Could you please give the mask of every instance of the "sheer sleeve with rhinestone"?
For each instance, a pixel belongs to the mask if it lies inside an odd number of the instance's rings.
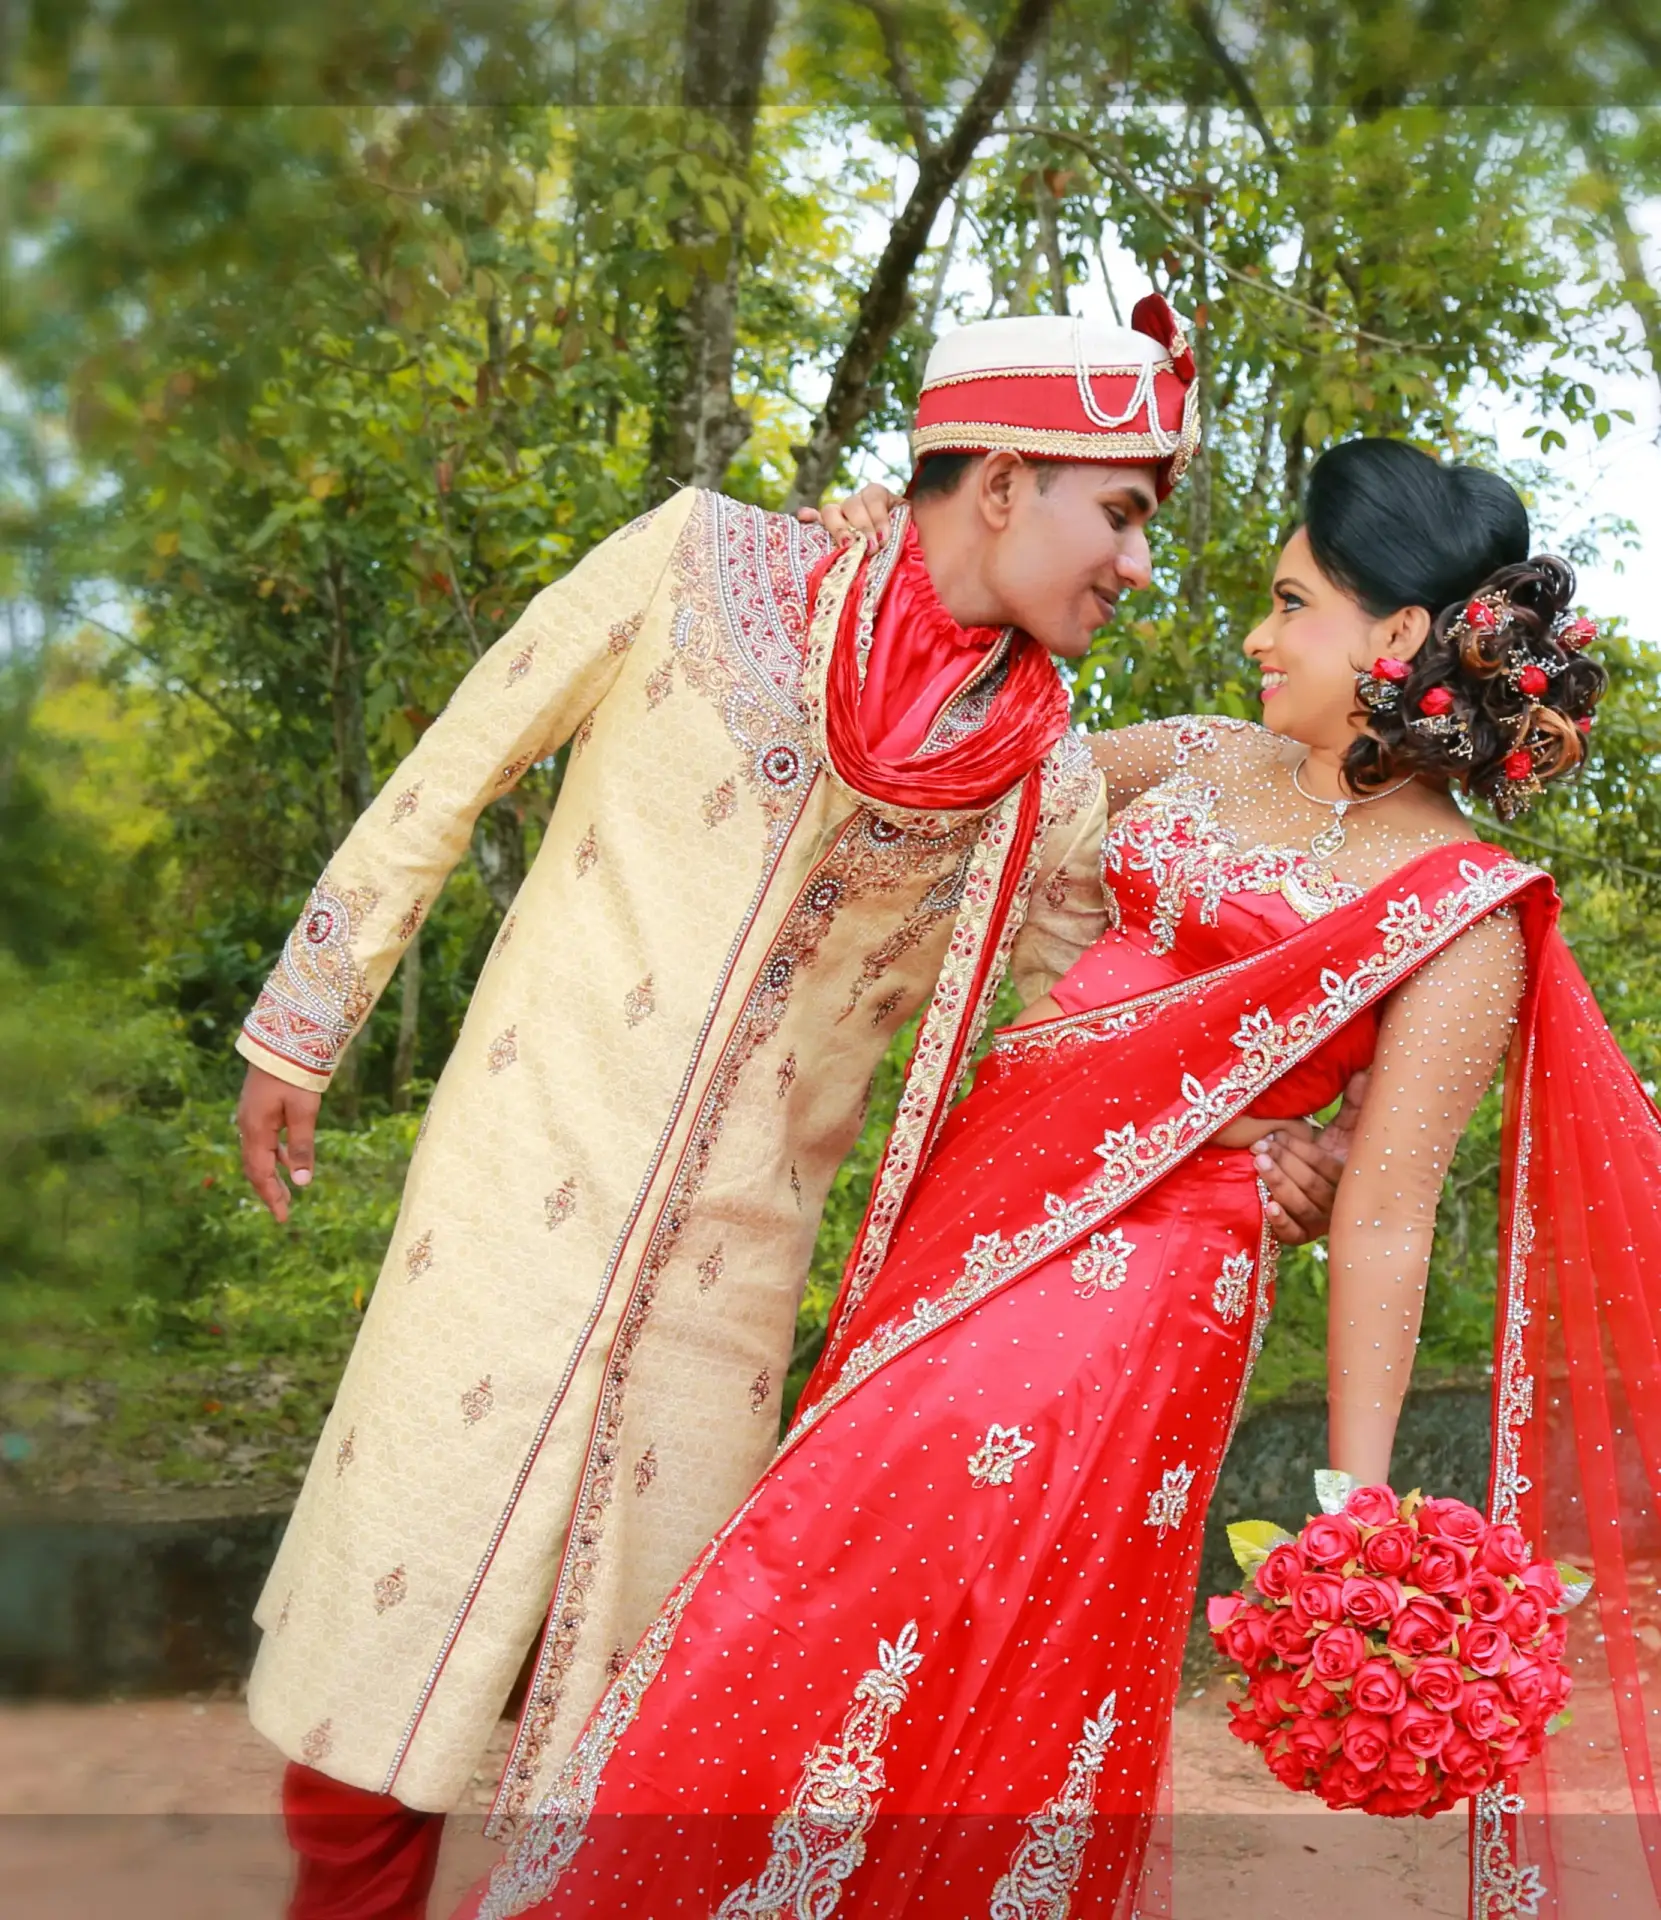
[[[1396,1424],[1409,1381],[1420,1328],[1437,1207],[1455,1148],[1505,1053],[1525,985],[1526,955],[1515,914],[1501,909],[1463,934],[1392,996],[1386,1006],[1360,1123],[1335,1199],[1329,1247],[1328,1375],[1331,1464],[1367,1483],[1386,1482]]]
[[[1179,716],[1088,735],[1091,752],[1106,781],[1108,811],[1111,815],[1179,771],[1222,771],[1244,747],[1262,737],[1263,730],[1244,721],[1212,716]]]

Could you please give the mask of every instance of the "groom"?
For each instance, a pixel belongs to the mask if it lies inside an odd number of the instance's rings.
[[[947,337],[930,357],[916,455],[975,455],[955,488],[926,490],[910,534],[874,555],[832,549],[817,529],[691,490],[602,543],[483,657],[332,859],[238,1041],[250,1067],[239,1115],[248,1177],[280,1221],[289,1203],[276,1163],[307,1185],[319,1097],[490,800],[569,740],[569,766],[536,863],[500,933],[423,1129],[385,1266],[256,1616],[265,1636],[249,1690],[253,1722],[291,1758],[285,1797],[301,1867],[296,1916],[420,1914],[445,1810],[461,1798],[533,1647],[528,1692],[491,1818],[507,1825],[532,1801],[677,1576],[747,1491],[773,1449],[800,1288],[831,1177],[859,1131],[870,1078],[898,1028],[927,1005],[906,1092],[873,1192],[868,1243],[880,1250],[950,1102],[1005,968],[1028,998],[1046,989],[1103,927],[1101,788],[1051,658],[1082,656],[1121,592],[1149,582],[1146,523],[1189,463],[1199,434],[1193,362],[1174,314],[1150,297],[1127,330],[1054,319],[985,322]]]

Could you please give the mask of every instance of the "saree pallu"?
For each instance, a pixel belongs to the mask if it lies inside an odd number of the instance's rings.
[[[1532,973],[1512,1067],[1493,1508],[1559,1552],[1576,1517],[1600,1598],[1573,1620],[1571,1647],[1593,1758],[1559,1734],[1541,1765],[1474,1809],[1474,1915],[1653,1911],[1646,1820],[1653,1673],[1640,1667],[1630,1577],[1647,1544],[1661,1407],[1648,1405],[1633,1448],[1633,1387],[1661,1382],[1656,1336],[1661,1298],[1661,1132],[1629,1073],[1612,1110],[1640,1134],[1628,1199],[1654,1231],[1617,1230],[1625,1348],[1575,1329],[1577,1314],[1608,1330],[1611,1233],[1566,1220],[1547,1255],[1544,1188],[1612,1143],[1552,1139],[1558,1165],[1540,1164],[1541,1120],[1571,1049],[1612,1082],[1619,1059],[1555,931],[1550,882],[1492,848],[1433,852],[1359,900],[1253,954],[1112,1008],[1010,1032],[951,1122],[876,1275],[845,1298],[825,1356],[775,1464],[681,1584],[619,1673],[550,1795],[467,1912],[495,1920],[517,1913],[940,1920],[1150,1916],[1171,1910],[1159,1789],[1205,1513],[1272,1299],[1272,1262],[1250,1158],[1206,1143],[1280,1081],[1318,1069],[1323,1050],[1467,927],[1506,904],[1522,913]],[[1573,1400],[1577,1429],[1565,1454],[1546,1409]],[[1577,1838],[1559,1816],[1584,1802],[1589,1827]]]

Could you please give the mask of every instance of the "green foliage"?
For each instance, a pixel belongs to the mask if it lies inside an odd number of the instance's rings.
[[[413,1061],[400,1061],[395,985],[331,1095],[317,1181],[283,1234],[243,1199],[232,1152],[230,1036],[316,870],[468,666],[544,584],[676,477],[654,465],[688,393],[679,323],[708,285],[733,285],[732,391],[752,422],[725,481],[741,497],[776,506],[918,158],[951,128],[1008,11],[980,0],[897,0],[887,19],[850,0],[805,0],[773,42],[768,97],[748,149],[725,121],[680,105],[680,8],[460,4],[431,22],[394,8],[288,7],[280,24],[126,0],[107,8],[23,6],[0,145],[0,606],[7,616],[0,687],[0,1299],[4,1423],[56,1432],[24,1479],[44,1486],[121,1470],[193,1479],[288,1477],[315,1429],[389,1233],[419,1097],[443,1065],[489,942],[559,789],[556,759],[486,813],[468,858],[424,927]],[[879,358],[850,460],[890,453],[939,323],[1078,301],[1107,245],[1192,314],[1208,391],[1207,451],[1159,526],[1156,586],[1080,668],[1076,715],[1092,726],[1187,710],[1253,711],[1238,652],[1311,457],[1335,437],[1384,430],[1467,454],[1466,404],[1488,385],[1530,398],[1542,461],[1519,478],[1550,529],[1554,438],[1573,419],[1607,420],[1602,371],[1656,362],[1661,330],[1625,209],[1661,185],[1647,65],[1623,9],[1584,10],[1567,36],[1552,0],[1483,0],[1455,35],[1407,9],[1231,8],[1223,58],[1199,29],[1210,12],[1070,0],[1010,111],[959,179],[953,242],[925,258],[909,313]],[[1615,682],[1585,778],[1509,836],[1557,872],[1580,957],[1644,1075],[1661,1072],[1656,636],[1612,637]],[[1461,1150],[1444,1205],[1424,1357],[1445,1369],[1481,1365],[1492,1293],[1494,1112],[1486,1106]],[[879,1070],[864,1134],[833,1187],[809,1282],[791,1392],[814,1352],[898,1092],[908,1035]],[[1259,1386],[1274,1391],[1320,1370],[1321,1263],[1291,1256]]]

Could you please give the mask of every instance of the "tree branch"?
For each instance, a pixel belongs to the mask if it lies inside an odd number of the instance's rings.
[[[934,141],[928,124],[925,106],[910,75],[897,20],[888,0],[863,0],[863,4],[877,22],[893,88],[919,161],[926,159],[934,152]]]
[[[355,375],[371,378],[386,378],[408,370],[420,363],[420,354],[411,355],[388,367],[365,367],[314,345],[309,350],[314,357]]]
[[[1661,383],[1661,295],[1648,275],[1639,235],[1632,225],[1629,210],[1619,185],[1619,167],[1605,145],[1593,114],[1576,114],[1573,134],[1600,192],[1599,210],[1608,228],[1621,272],[1621,294],[1637,316],[1655,377]]]
[[[1214,63],[1219,68],[1242,110],[1259,135],[1269,153],[1281,164],[1285,163],[1287,155],[1272,133],[1246,73],[1223,41],[1204,0],[1189,0],[1186,12],[1189,21]]]
[[[1601,868],[1613,868],[1652,883],[1661,883],[1661,869],[1646,868],[1599,852],[1585,851],[1528,834],[1510,825],[1505,825],[1496,830],[1505,839],[1561,858],[1588,863]]]
[[[251,746],[254,738],[245,725],[229,712],[219,700],[131,637],[96,616],[71,606],[70,610],[77,621],[94,627],[145,662],[207,708],[240,739]]]
[[[1420,354],[1423,349],[1340,320],[1272,282],[1241,271],[1201,244],[1154,196],[1147,192],[1123,163],[1088,140],[1064,129],[1021,124],[1005,125],[996,130],[995,138],[1039,135],[1073,147],[1114,177],[1166,227],[1175,245],[1203,258],[1227,278],[1281,302],[1326,329],[1397,352]]]
[[[847,441],[869,409],[871,375],[904,316],[911,274],[927,245],[936,215],[1006,105],[1034,42],[1053,11],[1057,0],[1020,0],[976,88],[945,139],[920,161],[917,181],[896,222],[862,298],[854,325],[832,376],[826,399],[804,446],[794,450],[798,469],[787,511],[818,503]]]
[[[933,336],[950,268],[955,255],[965,215],[965,196],[960,190],[953,199],[953,215],[946,241],[940,253],[922,317],[924,332]]]

